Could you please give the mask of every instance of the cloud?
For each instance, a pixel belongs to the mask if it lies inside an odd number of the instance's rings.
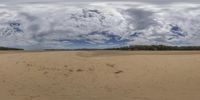
[[[0,46],[19,47],[27,49],[34,49],[57,48],[92,48],[120,46],[126,45],[145,44],[155,44],[178,45],[200,45],[200,36],[199,32],[200,22],[200,4],[194,4],[178,3],[162,5],[143,3],[108,3],[82,3],[78,4],[64,3],[51,3],[43,4],[39,3],[33,4],[26,3],[13,5],[11,4],[2,4],[0,7]]]
[[[24,3],[22,2],[31,3],[47,3],[52,2],[50,3],[55,2],[77,2],[75,3],[80,2],[143,2],[152,3],[161,4],[165,4],[177,2],[181,2],[194,3],[199,3],[199,0],[33,0],[35,1],[31,0],[0,0],[0,2],[9,3]]]

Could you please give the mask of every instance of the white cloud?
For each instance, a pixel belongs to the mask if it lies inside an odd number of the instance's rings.
[[[179,45],[200,45],[200,23],[199,25],[200,19],[200,4],[184,4],[184,3],[160,5],[143,3],[88,3],[90,4],[83,3],[79,4],[53,3],[48,4],[15,4],[17,5],[5,4],[0,6],[0,45],[2,46],[21,47],[27,49],[50,48],[65,48],[100,47],[125,45],[142,44],[156,44]]]

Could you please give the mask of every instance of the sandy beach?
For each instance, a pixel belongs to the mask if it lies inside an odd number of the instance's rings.
[[[164,52],[156,51],[69,51],[35,52],[11,51],[0,51],[0,100],[200,100],[200,51],[162,51]]]

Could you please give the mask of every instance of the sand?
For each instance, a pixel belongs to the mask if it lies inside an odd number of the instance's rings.
[[[64,51],[60,52],[56,51],[52,52],[21,52],[9,51],[7,52],[0,52],[0,100],[200,100],[200,51],[192,51],[188,52],[184,51],[159,52],[141,51],[136,52],[116,51]]]

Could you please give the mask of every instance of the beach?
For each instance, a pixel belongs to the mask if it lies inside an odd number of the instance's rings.
[[[12,51],[0,51],[0,99],[3,100],[199,100],[200,96],[200,51],[58,51],[36,52]]]

